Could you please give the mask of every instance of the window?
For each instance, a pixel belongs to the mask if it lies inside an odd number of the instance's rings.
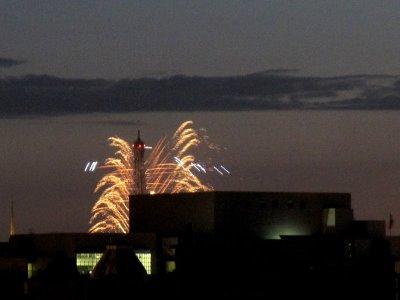
[[[328,210],[327,217],[327,221],[326,226],[331,227],[335,227],[336,224],[335,224],[336,219],[335,208],[329,208]]]
[[[169,273],[175,271],[176,267],[176,265],[175,261],[166,261],[166,272]]]
[[[76,264],[78,271],[82,274],[87,274],[91,272],[94,268],[100,259],[102,255],[102,253],[77,253],[76,256]],[[141,263],[145,269],[147,273],[147,274],[151,274],[151,253],[148,251],[136,251],[135,253]],[[29,264],[28,266],[28,275],[29,273]]]
[[[77,253],[76,256],[76,265],[79,272],[83,274],[86,274],[92,271],[97,263],[100,259],[102,255],[102,253]]]
[[[141,262],[147,273],[148,274],[150,275],[151,273],[151,253],[148,251],[135,251],[135,253],[139,260]]]
[[[396,261],[395,264],[395,271],[398,275],[400,272],[400,262],[398,261]]]
[[[28,263],[27,267],[28,279],[30,279],[32,277],[33,273],[33,265],[32,263]]]

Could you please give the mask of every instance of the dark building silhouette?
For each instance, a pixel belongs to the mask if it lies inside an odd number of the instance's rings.
[[[25,234],[11,235],[8,243],[0,243],[0,282],[2,290],[13,295],[7,298],[58,299],[106,299],[123,297],[127,293],[138,298],[151,297],[168,297],[187,298],[216,296],[220,298],[243,297],[278,299],[292,299],[305,297],[309,299],[392,299],[398,291],[396,287],[397,278],[394,259],[400,258],[400,242],[392,237],[390,241],[385,237],[385,221],[354,221],[350,194],[336,193],[273,193],[251,192],[206,192],[189,194],[133,195],[130,200],[130,234],[57,233],[49,234]]]
[[[206,192],[204,193],[168,194],[135,196],[131,197],[130,224],[132,233],[155,233],[163,235],[176,235],[190,227],[194,233],[210,233],[222,235],[239,235],[263,239],[278,239],[283,235],[309,235],[329,233],[343,233],[350,230],[353,220],[353,214],[350,194],[326,193],[276,193],[254,192]],[[384,236],[384,231],[380,233]]]
[[[172,274],[181,288],[178,292],[187,297],[194,295],[211,296],[258,296],[279,295],[279,299],[289,299],[302,296],[312,299],[342,299],[372,296],[376,299],[391,299],[393,294],[394,268],[389,242],[385,238],[385,223],[381,221],[354,221],[350,194],[328,193],[267,193],[245,192],[206,192],[208,193],[151,195],[132,196],[130,203],[130,226],[132,236],[140,234],[156,242],[148,248],[152,255],[152,269],[154,274]]]
[[[139,285],[143,286],[146,272],[150,272],[149,252],[134,247],[134,242],[132,236],[127,234],[85,233],[51,233],[49,234],[22,234],[10,236],[9,242],[3,244],[0,248],[0,278],[6,278],[0,281],[0,285],[4,284],[3,289],[11,294],[10,299],[29,296],[35,299],[98,299],[106,295],[116,294],[112,287],[118,286],[118,296],[129,290],[121,288],[125,286]],[[113,259],[107,261],[107,272],[98,272],[94,278],[93,270],[102,257],[107,258],[110,251]],[[114,258],[115,251],[110,250],[118,247],[117,254]],[[131,268],[130,273],[126,272],[126,268]],[[12,278],[12,289],[11,287],[9,278]],[[121,286],[122,281],[127,284]]]

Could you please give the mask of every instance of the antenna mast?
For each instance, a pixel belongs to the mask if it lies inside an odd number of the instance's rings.
[[[15,223],[14,216],[14,204],[13,200],[11,200],[10,207],[10,228],[9,235],[11,236],[15,234],[15,225],[14,221]]]

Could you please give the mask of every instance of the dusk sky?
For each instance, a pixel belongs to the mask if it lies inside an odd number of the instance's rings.
[[[64,77],[97,78],[116,79],[171,74],[200,75],[204,76],[245,74],[270,69],[299,69],[302,74],[320,75],[371,74],[398,74],[400,66],[400,1],[394,0],[277,1],[59,1],[11,1],[1,0],[0,5],[0,57],[19,61],[14,67],[2,68],[0,59],[0,75],[46,74]]]
[[[218,190],[233,190],[327,192],[352,192],[354,215],[360,219],[386,219],[391,211],[395,219],[394,233],[400,233],[400,125],[398,115],[400,107],[400,0],[232,1],[54,1],[0,1],[0,158],[0,240],[7,239],[10,201],[15,201],[17,232],[87,231],[91,208],[97,197],[92,192],[102,173],[88,174],[82,171],[88,161],[102,161],[114,152],[107,144],[107,137],[116,135],[133,142],[140,128],[146,142],[153,145],[163,136],[170,135],[183,120],[194,120],[197,128],[206,128],[209,134],[224,150],[213,159],[224,164],[233,172],[231,177],[204,178]],[[203,152],[198,155],[204,159],[216,153]]]

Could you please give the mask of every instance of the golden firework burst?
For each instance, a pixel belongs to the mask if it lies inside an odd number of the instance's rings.
[[[171,139],[163,138],[157,142],[145,163],[146,190],[151,193],[173,193],[207,191],[212,189],[209,185],[203,184],[199,178],[192,173],[192,167],[195,160],[192,150],[200,144],[200,139],[197,132],[193,127],[193,121],[186,121],[180,125],[173,135]],[[126,141],[118,137],[109,137],[110,146],[116,148],[115,156],[108,158],[100,168],[111,170],[101,178],[95,189],[95,193],[100,193],[99,197],[93,206],[89,232],[116,232],[127,233],[129,230],[129,196],[133,194],[134,180],[134,157],[135,153],[130,144]]]

